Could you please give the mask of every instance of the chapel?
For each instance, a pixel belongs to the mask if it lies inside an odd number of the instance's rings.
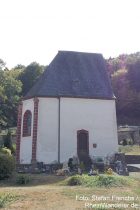
[[[45,164],[51,164],[55,162],[62,163],[74,156],[79,158],[83,155],[92,158],[96,156],[100,156],[104,157],[118,150],[117,128],[116,119],[115,97],[113,93],[110,81],[107,72],[105,60],[101,54],[69,51],[59,51],[52,61],[47,67],[36,83],[20,102],[18,112],[17,139],[17,151],[16,158],[18,163],[23,164],[29,164],[37,162],[42,162]]]

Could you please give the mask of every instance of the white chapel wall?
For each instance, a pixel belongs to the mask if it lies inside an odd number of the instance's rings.
[[[117,137],[116,117],[115,108],[115,101],[113,100],[82,99],[78,98],[61,98],[60,101],[60,141],[60,162],[68,161],[67,160],[74,155],[77,155],[77,130],[85,129],[85,130],[89,131],[89,150],[90,156],[104,156],[110,153],[117,151],[118,144]],[[37,162],[51,163],[58,160],[58,114],[59,106],[57,98],[39,98],[38,115],[38,122],[37,145]],[[32,113],[32,131],[30,137],[22,137],[22,131],[21,134],[21,140],[20,157],[21,163],[31,163],[32,145],[33,123],[33,119],[34,103],[33,99],[23,101],[23,115],[26,110],[30,110]],[[97,143],[97,148],[93,148],[93,143]]]
[[[37,160],[38,162],[51,163],[56,160],[57,162],[58,158],[58,99],[56,98],[39,98],[38,121],[37,149]]]
[[[117,151],[118,147],[117,132],[116,120],[115,105],[115,100],[105,100],[91,99],[69,98],[61,98],[61,134],[60,132],[61,140],[61,151],[60,149],[61,157],[61,162],[66,160],[70,157],[77,154],[77,130],[85,129],[85,130],[89,131],[89,152],[90,156],[105,156],[113,152]],[[97,143],[97,148],[93,148],[93,143]]]
[[[20,152],[20,161],[21,165],[23,163],[27,164],[31,163],[32,151],[32,143],[33,127],[33,121],[34,107],[34,103],[33,99],[29,99],[24,101],[23,102],[22,117],[21,134]],[[23,118],[25,111],[28,111],[26,110],[30,110],[32,114],[32,121],[31,126],[32,124],[31,131],[31,136],[25,137],[22,136],[23,132]]]

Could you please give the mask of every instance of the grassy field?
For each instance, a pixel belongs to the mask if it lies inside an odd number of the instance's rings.
[[[124,177],[126,180],[126,184],[118,187],[109,187],[111,188],[93,186],[95,187],[75,186],[68,186],[67,183],[70,178],[66,177],[46,176],[45,174],[39,175],[31,175],[30,182],[26,185],[19,185],[15,184],[15,175],[11,180],[0,181],[0,202],[3,195],[7,198],[6,206],[1,208],[3,210],[73,210],[92,209],[96,210],[97,209],[106,209],[104,208],[90,208],[86,205],[93,204],[106,203],[115,204],[113,203],[120,204],[128,204],[128,208],[107,208],[110,209],[115,209],[119,210],[128,209],[140,209],[140,208],[132,208],[131,204],[135,203],[136,204],[140,204],[140,173],[131,173],[129,177]],[[126,199],[121,201],[117,199]],[[93,201],[95,197],[97,200]],[[107,201],[104,199],[108,199]]]
[[[128,145],[124,146],[120,146],[119,148],[119,152],[122,152],[126,154],[127,155],[140,155],[140,146],[136,145]]]

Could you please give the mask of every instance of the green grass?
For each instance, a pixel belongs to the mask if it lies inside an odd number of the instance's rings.
[[[132,184],[133,180],[133,179],[126,177],[119,176],[115,175],[105,175],[93,176],[83,175],[81,176],[77,175],[68,178],[62,182],[64,185],[73,186],[80,185],[78,186],[93,187],[115,187],[130,186]]]
[[[119,148],[119,152],[120,152],[130,155],[140,155],[140,146],[136,145],[127,145],[125,146],[120,146]]]
[[[13,201],[17,200],[18,196],[10,193],[3,193],[5,194],[0,194],[0,208],[2,208],[11,203],[11,202],[15,202]]]
[[[31,176],[31,181],[26,185],[16,185],[16,179],[20,174],[15,174],[14,177],[7,180],[0,180],[0,200],[2,208],[6,210],[17,210],[21,209],[24,210],[31,209],[29,210],[42,209],[42,210],[49,209],[65,210],[67,209],[76,210],[74,209],[84,210],[85,201],[76,200],[76,196],[81,196],[83,195],[89,197],[93,195],[102,196],[112,196],[112,195],[125,197],[124,196],[140,197],[140,184],[139,173],[133,173],[133,176],[126,177],[115,175],[111,175],[89,176],[88,175],[64,177],[52,175],[40,174],[21,174],[21,176],[25,177],[25,175]],[[75,183],[75,179],[79,185],[71,186],[69,184],[70,182]],[[127,203],[131,204],[131,201],[125,201],[121,202]],[[117,201],[108,201],[108,203],[114,203]],[[104,209],[102,208],[94,208],[95,210]],[[139,203],[140,200],[136,200],[135,203]],[[123,210],[121,207],[116,210]],[[128,208],[127,210],[132,210],[132,208]],[[74,181],[69,181],[72,179]]]

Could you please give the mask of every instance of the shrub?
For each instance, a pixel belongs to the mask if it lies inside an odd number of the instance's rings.
[[[29,183],[30,181],[30,177],[27,175],[25,175],[21,174],[17,176],[16,179],[16,183],[20,185],[24,185]]]
[[[71,177],[68,181],[68,185],[73,186],[77,185],[81,185],[82,183],[82,182],[79,176],[75,176]]]
[[[5,147],[3,147],[0,149],[0,153],[7,154],[7,155],[11,155],[11,150]]]
[[[14,171],[15,167],[15,160],[13,156],[6,154],[0,153],[0,180],[3,179],[7,178],[11,176],[13,171]]]
[[[98,176],[98,177],[96,181],[96,186],[107,187],[120,186],[118,187],[122,186],[129,185],[127,178],[122,177],[113,175],[102,175]]]
[[[115,185],[116,181],[113,176],[106,176],[108,175],[104,176],[102,176],[102,175],[98,177],[97,184],[99,186],[105,186],[106,187]]]
[[[11,152],[14,156],[16,153],[16,144],[12,144],[11,151]]]
[[[114,175],[113,176],[111,175],[105,175],[93,176],[83,175],[81,176],[77,175],[75,176],[69,177],[64,183],[67,185],[73,186],[76,185],[80,185],[88,187],[96,187],[94,186],[101,187],[107,187],[120,186],[118,187],[128,185],[130,184],[127,178]]]
[[[4,147],[6,147],[10,149],[11,149],[12,145],[11,136],[11,131],[9,129],[8,132],[6,136],[4,138]]]
[[[0,197],[0,208],[3,208],[4,207],[9,203],[15,200],[16,200],[17,196],[10,193],[6,194],[1,194]]]

